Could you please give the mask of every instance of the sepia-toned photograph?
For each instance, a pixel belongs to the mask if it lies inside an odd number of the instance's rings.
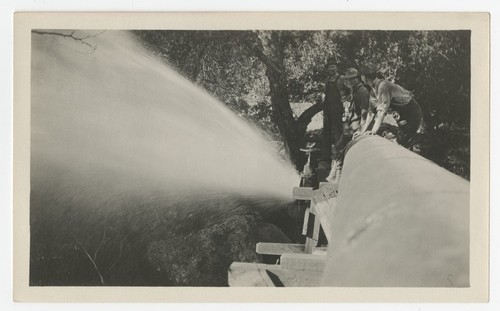
[[[471,214],[487,214],[487,205],[471,205],[471,178],[475,173],[470,153],[476,152],[471,129],[483,120],[474,119],[472,94],[474,72],[472,27],[441,28],[373,27],[350,29],[339,27],[244,27],[135,27],[37,27],[36,23],[23,35],[29,42],[29,72],[26,123],[28,180],[22,201],[27,203],[23,229],[27,235],[25,269],[29,288],[120,287],[194,288],[259,287],[471,289],[474,270],[471,265]],[[488,102],[475,101],[476,108],[488,112]]]

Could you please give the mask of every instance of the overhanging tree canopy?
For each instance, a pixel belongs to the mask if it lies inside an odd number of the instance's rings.
[[[327,58],[333,56],[339,60],[344,70],[349,67],[358,67],[362,63],[368,61],[378,64],[385,77],[395,81],[413,92],[424,110],[424,134],[431,145],[423,151],[425,156],[446,167],[449,157],[455,157],[467,167],[460,175],[468,177],[469,154],[468,131],[470,127],[470,31],[134,31],[136,35],[157,55],[165,60],[190,79],[206,89],[238,113],[255,120],[267,130],[285,142],[292,161],[300,171],[305,160],[299,149],[303,143],[306,130],[311,118],[323,108],[318,96],[323,90],[322,84],[326,78],[324,65]],[[291,108],[291,102],[312,102],[314,104],[297,117]],[[459,135],[460,154],[451,155],[452,146],[449,137]]]

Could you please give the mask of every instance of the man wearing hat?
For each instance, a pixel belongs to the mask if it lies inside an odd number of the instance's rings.
[[[368,89],[363,84],[360,79],[358,70],[354,68],[349,68],[343,77],[346,85],[351,90],[351,100],[344,102],[344,114],[342,120],[343,120],[344,130],[342,135],[335,147],[335,155],[332,162],[330,174],[327,178],[327,181],[336,181],[340,176],[340,172],[345,154],[345,149],[352,138],[354,132],[359,131],[364,124],[369,107],[369,101],[370,95]]]
[[[330,158],[331,154],[331,145],[338,142],[343,132],[343,126],[342,122],[343,108],[341,100],[342,98],[348,91],[344,84],[342,82],[342,78],[338,71],[338,63],[335,57],[330,57],[327,61],[326,68],[327,76],[327,80],[325,84],[325,93],[323,117],[323,133],[325,158]]]
[[[349,131],[351,134],[357,131],[364,125],[369,107],[369,100],[370,96],[368,90],[361,81],[358,70],[354,68],[349,68],[346,72],[344,78],[346,81],[347,88],[348,86],[351,91],[352,95],[352,100],[347,112],[346,117],[345,123],[348,127]]]
[[[385,116],[390,109],[394,112],[393,116],[398,124],[398,129],[397,142],[406,148],[411,149],[415,141],[417,130],[419,129],[422,118],[422,114],[421,107],[410,92],[402,87],[389,81],[378,78],[376,65],[368,63],[361,66],[360,71],[362,81],[366,84],[371,87],[370,96],[370,102],[366,121],[358,134],[371,133],[376,134],[380,127]],[[375,120],[371,131],[367,131],[372,120]]]

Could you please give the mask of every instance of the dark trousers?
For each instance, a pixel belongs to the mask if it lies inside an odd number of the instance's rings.
[[[412,99],[407,105],[403,106],[399,106],[391,105],[391,108],[396,111],[400,114],[400,119],[398,122],[398,129],[397,142],[402,146],[409,149],[415,144],[416,135],[421,123],[422,119],[422,114],[421,107],[415,99]]]
[[[326,106],[324,110],[323,121],[323,138],[322,147],[323,159],[331,160],[332,155],[332,145],[337,145],[341,139],[343,134],[343,121],[342,123],[343,106],[339,103],[333,103]]]
[[[345,156],[347,146],[352,139],[353,135],[349,132],[345,132],[347,133],[342,134],[339,139],[337,143],[334,147],[334,150],[333,159],[337,160],[340,163],[342,163]]]

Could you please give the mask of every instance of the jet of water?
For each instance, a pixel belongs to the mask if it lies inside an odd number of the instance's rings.
[[[290,199],[292,187],[297,184],[298,178],[291,164],[280,159],[262,134],[235,115],[220,102],[151,55],[127,32],[119,31],[70,31],[35,31],[32,36],[31,121],[31,185],[36,191],[57,190],[62,195],[85,197],[103,201],[122,193],[147,192],[195,192],[203,187],[244,194],[262,194]],[[88,37],[82,41],[47,32],[64,34],[79,38]]]

